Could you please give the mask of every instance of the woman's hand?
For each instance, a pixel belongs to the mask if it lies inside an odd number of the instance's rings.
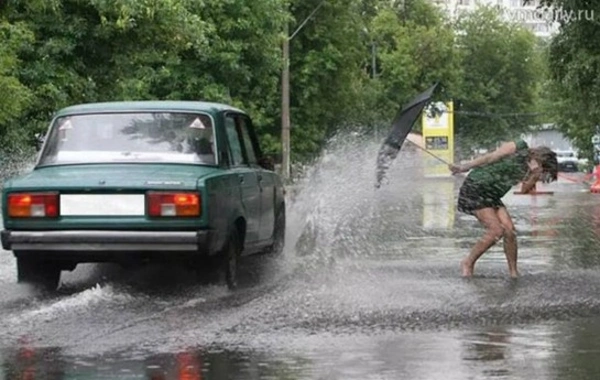
[[[529,194],[532,192],[540,178],[541,173],[542,172],[538,170],[532,171],[530,170],[526,176],[523,180],[521,186],[521,192],[524,194]]]
[[[456,174],[468,171],[468,170],[465,166],[461,165],[449,164],[449,170],[454,174]]]

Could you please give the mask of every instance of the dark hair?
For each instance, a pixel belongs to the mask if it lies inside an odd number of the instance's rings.
[[[549,182],[556,181],[558,176],[558,165],[557,154],[548,147],[542,146],[543,147],[530,148],[530,158],[534,158],[541,164],[543,172],[544,178],[544,182]]]

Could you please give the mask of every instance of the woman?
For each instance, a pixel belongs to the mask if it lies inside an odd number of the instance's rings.
[[[471,170],[460,189],[458,201],[458,210],[476,217],[486,230],[485,234],[475,245],[468,256],[461,261],[462,276],[467,277],[473,276],[474,266],[479,257],[502,237],[504,242],[504,251],[507,259],[510,275],[514,278],[518,277],[517,264],[517,247],[516,236],[512,220],[501,199],[511,188],[523,181],[522,189],[524,193],[530,192],[538,181],[549,182],[557,180],[558,168],[556,153],[547,147],[529,148],[526,142],[522,140],[512,142],[504,143],[496,150],[461,165],[449,165],[449,169],[455,174]]]

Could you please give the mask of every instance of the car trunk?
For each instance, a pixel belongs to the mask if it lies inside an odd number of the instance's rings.
[[[152,218],[147,215],[148,204],[145,194],[148,190],[175,192],[197,191],[197,179],[216,172],[217,168],[204,166],[175,164],[94,164],[92,165],[75,165],[38,168],[25,176],[15,180],[10,185],[10,192],[56,191],[60,193],[59,203],[60,217],[56,219],[9,219],[5,221],[6,228],[32,229],[116,229],[125,230],[154,229],[167,230],[196,229],[206,224],[205,212],[199,217],[162,217]],[[201,198],[201,207],[205,200]]]

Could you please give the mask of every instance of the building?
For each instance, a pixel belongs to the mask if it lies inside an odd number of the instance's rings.
[[[537,36],[541,38],[548,38],[554,35],[558,30],[559,25],[557,21],[557,16],[552,9],[545,9],[539,8],[539,0],[431,0],[437,5],[441,7],[451,18],[455,18],[465,12],[473,11],[479,6],[494,6],[500,9],[502,16],[505,21],[514,22],[520,24],[529,29]]]
[[[559,131],[552,128],[541,130],[526,134],[521,137],[532,147],[546,146],[556,151],[576,151],[576,149],[572,143]]]

